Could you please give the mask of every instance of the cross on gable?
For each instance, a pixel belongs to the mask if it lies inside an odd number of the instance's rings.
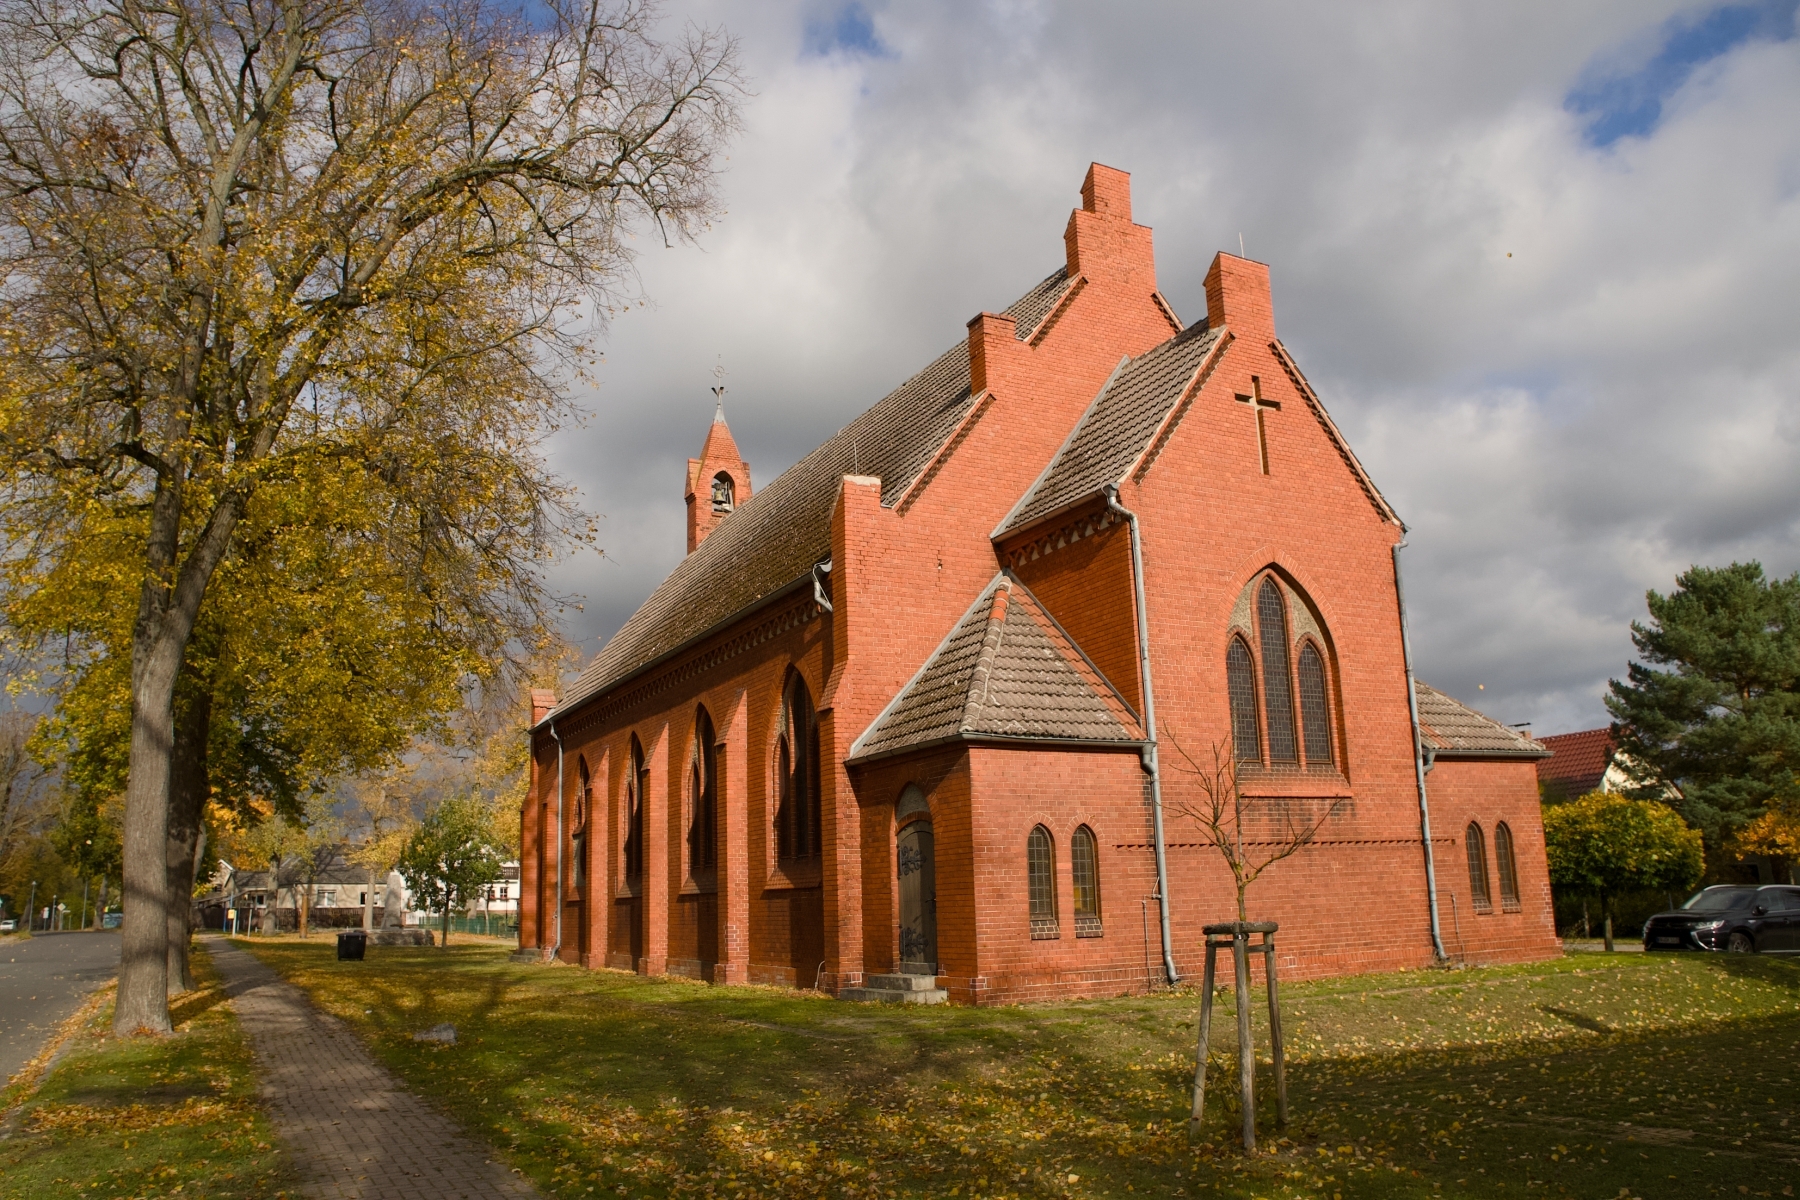
[[[1266,414],[1268,410],[1280,410],[1280,402],[1267,399],[1261,394],[1260,377],[1252,375],[1251,380],[1252,388],[1251,395],[1235,394],[1235,400],[1250,407],[1254,411],[1258,454],[1262,473],[1270,475],[1270,468],[1267,439]]]

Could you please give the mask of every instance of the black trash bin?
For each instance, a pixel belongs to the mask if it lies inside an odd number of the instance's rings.
[[[360,961],[364,959],[367,942],[367,935],[363,930],[340,932],[337,936],[337,957],[339,961],[349,960]]]

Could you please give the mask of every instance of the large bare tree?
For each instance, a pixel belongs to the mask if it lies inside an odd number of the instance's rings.
[[[115,1031],[168,1031],[166,843],[178,676],[204,599],[259,488],[323,461],[359,466],[392,504],[396,532],[464,547],[465,574],[428,581],[477,606],[491,595],[496,622],[534,623],[540,549],[571,513],[535,448],[563,411],[563,386],[586,352],[580,331],[630,289],[628,228],[651,225],[666,239],[693,236],[715,212],[715,169],[741,94],[731,40],[702,28],[664,44],[640,0],[551,0],[528,16],[465,0],[0,0],[0,416],[7,585],[16,592],[48,587],[100,515],[138,514],[137,553],[117,586],[132,605],[130,747],[124,840],[125,932]]]

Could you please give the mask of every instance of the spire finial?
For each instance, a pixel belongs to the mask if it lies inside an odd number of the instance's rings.
[[[726,373],[723,367],[721,355],[721,360],[712,372],[718,383],[710,389],[716,400],[716,407],[714,423],[721,424],[726,423],[723,411],[723,397],[726,391],[723,381]]]

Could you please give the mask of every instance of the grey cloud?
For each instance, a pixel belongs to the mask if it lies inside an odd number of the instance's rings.
[[[553,460],[602,514],[609,563],[586,556],[561,567],[556,583],[589,599],[570,627],[591,653],[681,557],[683,463],[704,437],[714,362],[725,362],[730,423],[761,484],[952,342],[974,312],[1007,302],[1060,261],[1062,226],[1090,158],[1133,171],[1136,218],[1155,227],[1163,290],[1186,316],[1204,312],[1201,279],[1214,251],[1238,245],[1271,264],[1280,331],[1411,528],[1406,570],[1421,674],[1498,718],[1551,732],[1601,723],[1604,681],[1623,672],[1645,587],[1665,588],[1688,563],[1757,557],[1784,574],[1800,564],[1800,472],[1794,471],[1800,358],[1791,315],[1800,311],[1800,42],[1751,40],[1704,66],[1666,97],[1654,132],[1594,149],[1566,98],[1595,64],[1646,60],[1670,15],[1700,10],[1673,4],[1128,6],[865,4],[881,54],[811,53],[805,38],[843,10],[826,4],[688,6],[671,18],[725,21],[742,37],[758,93],[725,180],[729,214],[698,248],[643,248],[641,270],[652,304],[613,321],[587,427],[557,439]]]

